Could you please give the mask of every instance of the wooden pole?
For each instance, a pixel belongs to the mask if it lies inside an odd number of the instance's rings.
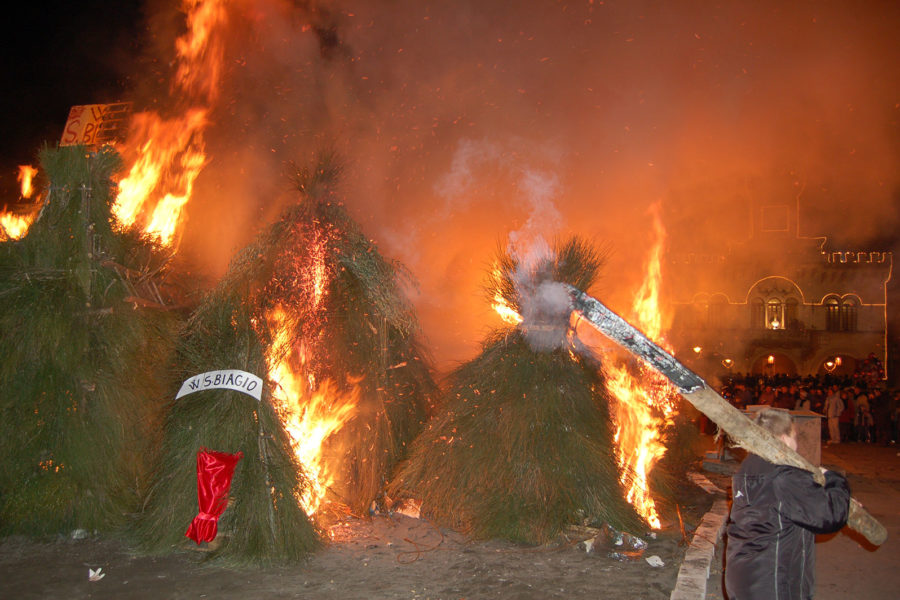
[[[683,397],[727,433],[736,444],[772,463],[792,466],[809,471],[818,483],[824,484],[825,478],[820,469],[794,451],[769,432],[755,423],[707,385],[703,379],[682,365],[670,354],[658,346],[637,329],[596,299],[571,286],[566,286],[573,301],[573,309],[602,333],[647,363],[665,376],[676,386]],[[887,532],[884,526],[867,512],[857,500],[851,498],[848,526],[861,534],[874,545],[881,545],[887,539]]]

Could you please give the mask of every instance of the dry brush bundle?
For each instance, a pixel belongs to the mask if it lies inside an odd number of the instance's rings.
[[[423,511],[443,525],[462,528],[475,538],[500,538],[532,544],[546,543],[568,525],[606,522],[619,529],[640,527],[640,519],[625,500],[617,469],[606,387],[598,363],[573,351],[578,343],[569,336],[567,300],[553,296],[552,282],[566,282],[586,288],[595,281],[604,258],[591,244],[576,238],[559,243],[543,257],[527,266],[511,253],[502,251],[492,275],[489,297],[515,309],[525,320],[518,326],[497,330],[485,341],[481,354],[453,372],[441,411],[416,441],[409,457],[390,487],[389,494],[396,497],[409,496],[423,500]]]
[[[297,562],[306,558],[319,544],[319,535],[296,500],[309,485],[292,453],[289,440],[272,403],[272,383],[266,382],[260,400],[232,389],[208,389],[177,398],[168,409],[160,458],[148,503],[135,529],[136,539],[145,551],[164,552],[190,544],[184,534],[198,510],[196,455],[201,449],[244,454],[235,471],[226,509],[219,523],[220,536],[208,558],[236,565],[261,565]],[[219,286],[202,303],[189,320],[177,348],[176,361],[179,381],[210,371],[236,369],[266,377],[266,331],[259,331],[254,313],[245,298],[254,288],[252,277],[243,281],[243,285]],[[245,252],[232,264],[233,268],[257,262],[251,253]]]
[[[110,178],[120,165],[118,156],[109,148],[91,152],[80,146],[41,151],[41,162],[50,184],[41,214],[22,240],[0,244],[0,375],[0,386],[5,390],[0,400],[0,528],[5,533],[67,533],[75,529],[111,531],[122,525],[126,514],[139,508],[147,478],[146,470],[164,391],[162,384],[177,320],[170,312],[138,308],[127,299],[132,290],[110,264],[124,265],[136,273],[160,272],[167,258],[162,250],[137,234],[114,230],[111,217],[112,189]]]
[[[287,431],[319,410],[326,419],[343,410],[346,420],[339,432],[326,439],[326,462],[338,463],[332,493],[356,510],[365,511],[384,486],[386,476],[405,451],[405,445],[420,430],[434,387],[427,363],[417,340],[418,325],[401,286],[402,267],[384,259],[338,202],[332,189],[338,172],[326,162],[316,170],[298,174],[297,187],[302,197],[234,259],[226,275],[193,316],[179,349],[178,367],[184,379],[209,370],[242,369],[266,380],[262,402],[231,390],[208,390],[185,396],[173,404],[166,428],[165,457],[159,471],[158,485],[144,523],[142,538],[150,542],[154,531],[169,531],[161,548],[176,544],[196,510],[193,455],[201,446],[224,452],[242,452],[231,489],[231,504],[222,517],[223,540],[212,556],[239,563],[291,562],[305,555],[317,545],[315,531],[299,505],[314,493],[319,474],[299,462],[292,447],[303,441]]]
[[[413,277],[401,263],[384,258],[340,203],[336,187],[340,172],[332,157],[325,157],[316,170],[301,170],[294,181],[304,200],[286,215],[279,235],[304,243],[279,243],[279,247],[291,250],[282,252],[275,264],[275,274],[263,294],[293,314],[287,336],[294,352],[290,360],[302,373],[306,393],[314,393],[329,384],[337,396],[354,398],[352,413],[343,427],[326,441],[327,460],[338,466],[330,492],[357,513],[364,513],[382,491],[396,464],[406,455],[407,445],[420,432],[437,392],[428,357],[421,342],[419,325],[413,308],[406,295],[406,288],[414,285]],[[300,304],[296,301],[301,295],[306,301]]]

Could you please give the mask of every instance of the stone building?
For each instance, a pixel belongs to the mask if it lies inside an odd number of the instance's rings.
[[[730,373],[790,374],[853,373],[859,363],[873,355],[884,365],[888,365],[888,341],[887,285],[892,271],[892,252],[880,251],[839,251],[828,247],[827,238],[805,238],[798,235],[798,206],[759,203],[750,207],[749,237],[733,244],[724,253],[668,253],[666,287],[674,315],[669,337],[680,360],[710,380]]]

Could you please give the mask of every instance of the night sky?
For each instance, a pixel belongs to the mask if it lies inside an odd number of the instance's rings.
[[[114,101],[121,98],[131,86],[131,67],[137,66],[145,30],[140,2],[101,0],[80,0],[76,2],[25,2],[5,11],[2,27],[4,46],[1,77],[4,92],[0,97],[0,106],[4,133],[0,159],[4,184],[15,172],[16,165],[35,162],[34,157],[42,143],[58,141],[71,105]]]

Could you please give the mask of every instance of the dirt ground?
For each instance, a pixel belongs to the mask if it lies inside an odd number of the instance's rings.
[[[497,541],[470,542],[456,532],[437,529],[425,520],[398,515],[341,521],[331,529],[334,541],[304,564],[298,567],[238,570],[199,564],[200,552],[189,552],[163,557],[137,556],[119,541],[101,538],[36,541],[14,536],[0,540],[0,598],[85,598],[173,599],[204,598],[239,599],[255,598],[374,599],[491,599],[603,598],[608,600],[669,599],[686,546],[678,523],[659,532],[655,539],[645,535],[648,546],[639,557],[621,560],[609,556],[617,547],[599,547],[589,554],[574,540],[545,547],[527,548]],[[699,490],[681,509],[689,533],[711,503],[711,499]],[[89,569],[102,569],[103,579],[89,582]],[[664,566],[654,567],[645,559],[658,555]]]

